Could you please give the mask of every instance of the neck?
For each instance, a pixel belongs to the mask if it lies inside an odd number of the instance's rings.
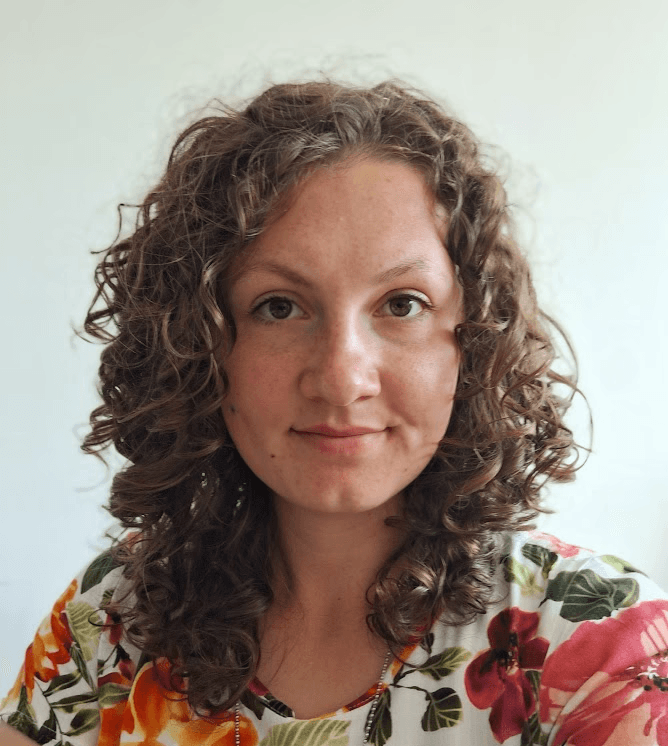
[[[303,614],[326,615],[330,618],[333,611],[345,612],[357,608],[366,615],[366,592],[384,563],[403,538],[402,530],[385,525],[385,518],[400,514],[400,498],[395,498],[371,511],[356,513],[322,513],[303,509],[276,497],[276,510],[279,540],[275,588],[276,600],[280,605],[300,609]]]

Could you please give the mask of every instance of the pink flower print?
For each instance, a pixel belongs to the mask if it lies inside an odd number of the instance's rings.
[[[547,660],[543,671],[540,708],[542,721],[555,723],[558,731],[554,742],[590,746],[626,746],[630,743],[644,743],[668,746],[668,600],[644,602],[600,622],[587,621],[581,624],[571,638],[558,647]]]

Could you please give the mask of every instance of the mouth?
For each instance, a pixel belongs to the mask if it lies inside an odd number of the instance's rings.
[[[356,457],[368,456],[377,452],[378,448],[382,448],[384,443],[383,437],[388,429],[354,428],[336,429],[329,427],[320,427],[303,430],[291,430],[303,443],[324,455]]]
[[[383,432],[386,428],[355,427],[337,428],[323,424],[301,429],[292,429],[299,434],[314,435],[319,435],[334,438],[346,438],[359,436],[376,433]]]

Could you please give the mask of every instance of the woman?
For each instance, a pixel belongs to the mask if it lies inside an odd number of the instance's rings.
[[[97,268],[97,294],[85,323],[86,332],[105,343],[100,370],[103,404],[94,412],[84,451],[95,452],[112,443],[129,462],[113,481],[110,510],[129,533],[74,580],[38,632],[2,712],[7,723],[39,743],[83,744],[378,744],[668,744],[668,599],[649,581],[615,556],[600,557],[547,536],[523,532],[539,510],[541,486],[574,477],[574,442],[562,418],[576,384],[555,372],[547,318],[537,306],[527,266],[515,242],[504,191],[497,176],[485,167],[471,132],[425,97],[392,83],[360,90],[327,82],[271,87],[240,112],[226,109],[191,126],[178,139],[162,180],[141,205],[135,232],[110,246]],[[21,737],[5,728],[6,744]]]

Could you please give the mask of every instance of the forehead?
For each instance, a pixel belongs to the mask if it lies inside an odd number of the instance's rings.
[[[322,167],[309,174],[290,192],[281,212],[275,219],[279,219],[288,212],[292,211],[294,220],[311,212],[327,218],[336,212],[339,221],[364,221],[366,210],[375,217],[385,217],[388,225],[400,222],[408,227],[411,220],[427,217],[432,218],[437,214],[445,217],[445,211],[427,185],[425,178],[417,168],[395,159],[360,156],[347,158],[330,166]],[[384,228],[382,223],[377,228]]]
[[[410,165],[396,161],[354,157],[331,166],[321,168],[310,174],[282,200],[271,215],[263,232],[250,246],[239,272],[252,271],[272,254],[289,255],[292,260],[306,263],[316,249],[349,258],[356,248],[370,264],[381,264],[384,256],[411,260],[416,251],[428,248],[445,253],[444,243],[447,221],[446,209],[435,199],[422,174]]]

